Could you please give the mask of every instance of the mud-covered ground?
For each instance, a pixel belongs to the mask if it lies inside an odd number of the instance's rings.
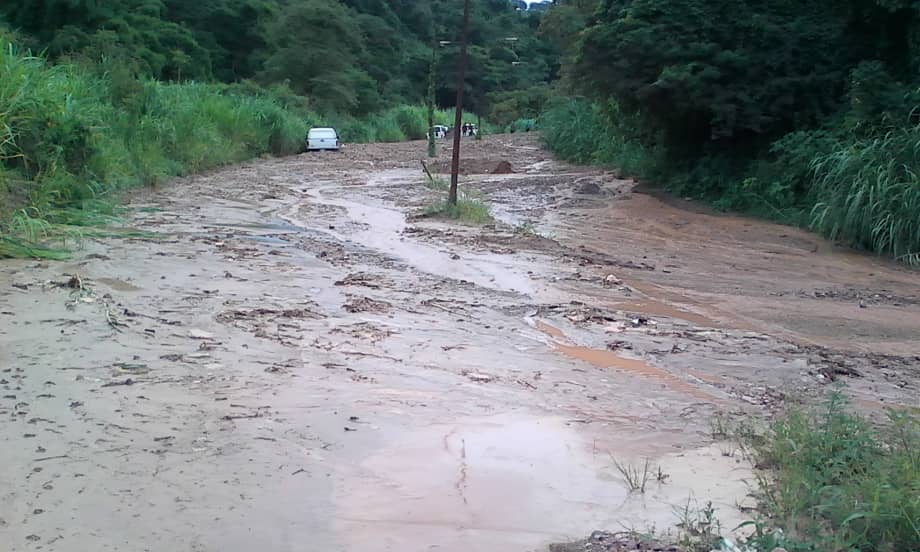
[[[601,171],[560,164],[539,148],[534,136],[519,134],[466,142],[463,188],[491,205],[497,224],[473,228],[414,215],[444,194],[424,186],[421,143],[350,146],[343,152],[264,160],[185,179],[128,198],[125,236],[87,240],[71,262],[3,261],[0,265],[0,536],[4,550],[103,551],[530,551],[606,529],[668,529],[686,504],[712,500],[725,528],[748,518],[750,470],[731,445],[712,440],[717,416],[767,416],[791,402],[812,403],[834,386],[842,386],[856,407],[875,414],[890,406],[917,407],[920,378],[920,277],[902,266],[847,251],[802,231],[743,218],[714,214]],[[615,464],[643,466],[647,457],[655,471],[644,494],[629,492]],[[444,154],[431,169],[447,168]]]

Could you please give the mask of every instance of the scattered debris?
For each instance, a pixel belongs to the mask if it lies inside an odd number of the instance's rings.
[[[382,286],[378,282],[379,278],[366,273],[353,273],[341,280],[335,282],[335,286],[356,286],[365,287],[373,289],[378,289]]]
[[[550,552],[652,552],[687,552],[687,549],[674,544],[667,544],[652,537],[634,532],[626,532],[612,533],[600,531],[596,531],[587,539],[571,543],[550,545]]]
[[[389,302],[375,300],[367,297],[356,297],[353,298],[343,305],[343,309],[350,313],[358,313],[365,312],[382,313],[388,311],[392,306]]]

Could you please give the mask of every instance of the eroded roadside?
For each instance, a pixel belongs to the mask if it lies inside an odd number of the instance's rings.
[[[4,262],[0,267],[0,460],[0,533],[13,550],[348,550],[543,550],[551,542],[579,538],[597,528],[673,526],[676,506],[690,499],[714,501],[725,526],[745,519],[747,468],[732,448],[712,441],[715,415],[768,414],[788,401],[813,400],[836,381],[867,411],[890,405],[917,406],[919,302],[915,272],[840,250],[799,231],[669,205],[613,175],[555,163],[528,135],[469,142],[465,184],[487,198],[502,224],[479,229],[405,217],[438,197],[422,185],[419,144],[353,146],[348,152],[263,161],[185,179],[131,198],[128,225],[151,236],[88,241],[71,263]],[[629,493],[613,463],[641,463],[647,457],[669,477],[640,494]],[[508,161],[513,173],[490,174],[500,161]]]

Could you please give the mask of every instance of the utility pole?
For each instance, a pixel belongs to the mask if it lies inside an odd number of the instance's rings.
[[[433,38],[431,64],[430,63],[428,94],[428,157],[432,158],[436,157],[436,143],[433,130],[434,122],[435,85],[435,75],[437,56],[437,46]]]
[[[463,99],[464,95],[467,45],[469,32],[470,0],[464,0],[464,17],[458,69],[457,91],[454,137],[450,184],[448,201],[448,205],[456,205],[458,200],[458,187],[461,139],[461,129],[463,122]]]

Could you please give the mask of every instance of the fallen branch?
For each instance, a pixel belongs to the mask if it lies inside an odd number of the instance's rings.
[[[256,414],[238,415],[226,415],[221,418],[224,420],[228,420],[228,421],[232,420],[245,419],[253,419],[262,417],[262,413],[254,413]]]
[[[33,462],[40,462],[57,459],[62,459],[69,458],[69,455],[60,455],[56,456],[52,456],[40,458],[33,460]]]

